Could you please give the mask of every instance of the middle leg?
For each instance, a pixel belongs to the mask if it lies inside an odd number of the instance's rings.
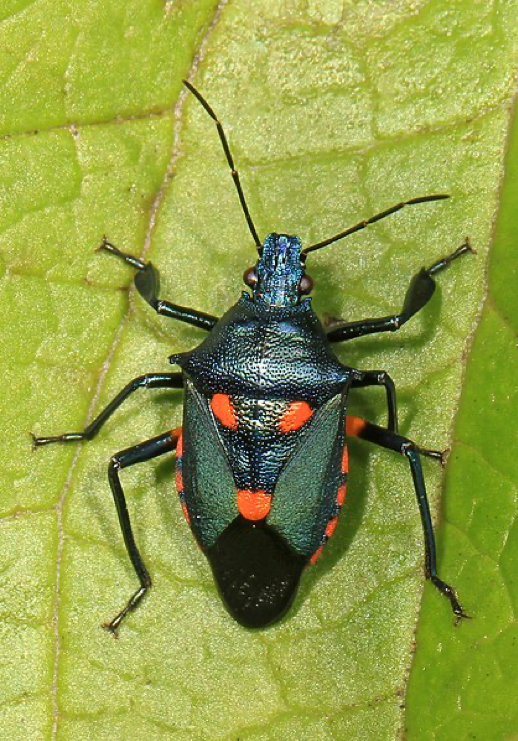
[[[351,385],[353,387],[361,388],[369,386],[382,386],[385,388],[388,411],[388,425],[389,430],[398,433],[398,427],[396,392],[394,383],[388,373],[384,371],[355,371]]]
[[[394,383],[388,373],[384,371],[355,371],[351,385],[352,387],[383,386],[386,392],[387,405],[388,409],[388,422],[387,427],[390,432],[398,433],[398,423],[397,410],[396,391]],[[437,460],[443,464],[444,462],[444,452],[433,450],[418,447],[419,453],[427,457]]]
[[[65,433],[57,436],[43,437],[38,437],[32,434],[33,442],[35,447],[57,442],[62,443],[90,440],[97,435],[102,426],[120,405],[133,393],[140,388],[183,388],[183,378],[181,373],[150,373],[136,378],[129,382],[93,421],[81,432]]]

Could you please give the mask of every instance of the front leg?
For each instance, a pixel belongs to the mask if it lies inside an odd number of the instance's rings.
[[[217,324],[218,318],[193,309],[174,304],[158,298],[160,285],[159,274],[151,262],[146,263],[135,257],[121,251],[111,243],[104,238],[99,248],[119,257],[139,271],[135,276],[135,285],[139,293],[144,299],[158,314],[178,320],[209,331]]]
[[[436,285],[433,276],[447,267],[452,261],[469,252],[475,252],[467,240],[450,255],[441,259],[428,268],[422,268],[412,279],[406,294],[404,304],[401,313],[380,318],[362,320],[354,322],[347,322],[333,327],[326,333],[330,342],[336,342],[345,341],[373,333],[392,331],[396,331],[427,304],[433,295]]]

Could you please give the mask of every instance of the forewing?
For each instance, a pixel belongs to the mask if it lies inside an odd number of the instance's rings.
[[[345,405],[342,395],[337,395],[323,405],[315,415],[308,429],[281,473],[274,491],[272,505],[267,521],[298,553],[310,557],[321,546],[328,523],[337,513],[337,504],[336,497],[338,488],[342,482],[341,461],[344,444]]]
[[[187,381],[185,391],[184,421],[183,430],[184,438],[182,472],[185,502],[190,518],[191,527],[201,547],[205,549],[213,545],[224,530],[238,515],[235,482],[223,446],[205,397],[196,390],[192,382]]]

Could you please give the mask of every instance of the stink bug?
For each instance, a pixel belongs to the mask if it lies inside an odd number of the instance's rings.
[[[138,388],[184,389],[183,426],[115,454],[109,462],[108,475],[126,547],[140,585],[121,612],[104,627],[115,634],[124,618],[137,607],[152,583],[135,541],[119,476],[121,469],[176,450],[177,487],[183,511],[197,541],[209,561],[222,598],[231,615],[244,626],[256,629],[278,621],[286,612],[294,599],[303,570],[316,559],[334,530],[345,498],[348,470],[346,436],[356,436],[404,455],[410,465],[424,532],[426,577],[448,598],[457,620],[466,616],[453,589],[437,576],[434,535],[420,459],[422,454],[442,461],[441,452],[421,448],[398,433],[395,385],[387,372],[377,370],[361,371],[342,364],[333,352],[332,344],[379,332],[396,331],[428,303],[435,290],[434,276],[459,257],[471,251],[468,240],[448,256],[419,271],[411,280],[400,314],[351,322],[337,322],[326,330],[311,308],[312,280],[306,272],[307,255],[391,215],[406,206],[445,199],[447,195],[429,195],[402,202],[327,239],[303,249],[297,236],[272,233],[262,243],[255,229],[222,125],[204,98],[189,82],[184,82],[216,124],[244,215],[259,255],[258,263],[244,273],[244,282],[250,289],[220,318],[159,299],[159,275],[154,266],[119,250],[105,239],[99,247],[136,268],[135,283],[138,292],[158,314],[182,321],[209,332],[200,346],[168,358],[182,372],[146,374],[132,380],[82,432],[34,438],[35,446],[92,439],[117,408]],[[388,412],[387,428],[345,414],[349,389],[376,385],[385,388]]]

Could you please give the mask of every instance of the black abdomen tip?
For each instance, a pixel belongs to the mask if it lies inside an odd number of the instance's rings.
[[[238,516],[225,530],[207,553],[221,596],[227,608],[236,621],[248,628],[262,628],[281,619],[291,605],[296,594],[302,572],[308,561],[307,557],[299,555],[285,542],[283,538],[264,521],[254,522]]]

